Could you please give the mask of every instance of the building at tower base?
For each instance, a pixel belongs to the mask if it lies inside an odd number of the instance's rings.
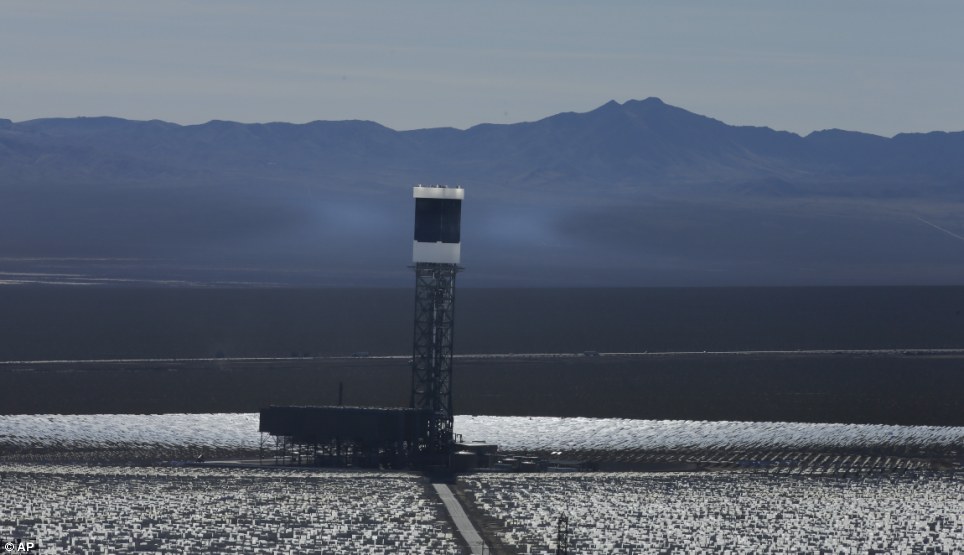
[[[449,467],[454,446],[452,392],[452,371],[455,293],[455,279],[459,269],[461,204],[465,192],[459,188],[417,186],[412,190],[415,201],[415,223],[413,258],[416,279],[415,292],[411,395],[408,408],[389,408],[322,406],[273,406],[260,410],[259,431],[274,437],[271,454],[277,464],[396,468],[419,467]]]

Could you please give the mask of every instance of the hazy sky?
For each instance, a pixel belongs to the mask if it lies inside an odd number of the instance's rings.
[[[0,116],[18,121],[49,116],[103,115],[193,123],[222,119],[250,122],[367,119],[398,129],[534,120],[563,111],[587,111],[612,99],[620,101],[658,96],[666,102],[734,124],[761,125],[803,133],[833,127],[890,135],[900,131],[964,130],[964,2],[890,0],[659,2],[484,1],[328,2],[313,0],[283,2],[154,0],[150,1],[3,0],[0,4]]]

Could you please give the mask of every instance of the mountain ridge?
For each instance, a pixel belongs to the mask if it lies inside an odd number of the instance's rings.
[[[169,169],[167,173],[184,176],[193,171],[220,171],[243,168],[252,178],[275,178],[280,170],[290,178],[299,173],[326,170],[332,178],[346,179],[359,166],[386,166],[404,173],[438,175],[442,181],[454,178],[484,187],[491,174],[509,187],[542,184],[556,177],[562,184],[586,185],[600,179],[615,184],[653,185],[669,181],[688,185],[739,184],[775,179],[805,184],[836,180],[852,181],[855,176],[887,177],[891,180],[923,175],[926,181],[943,184],[964,177],[964,164],[957,157],[964,145],[964,132],[900,133],[891,138],[835,129],[812,132],[805,136],[758,126],[735,126],[667,104],[654,96],[643,100],[611,101],[587,113],[566,112],[529,122],[475,125],[464,130],[443,127],[398,131],[368,120],[249,123],[214,120],[201,124],[183,125],[155,120],[129,120],[111,117],[45,118],[0,125],[2,173],[17,163],[10,150],[46,149],[50,159],[82,152],[105,169],[139,162]],[[46,173],[31,176],[25,166],[37,159],[20,159],[19,178],[51,179]],[[105,182],[131,180],[131,174],[104,172],[99,177]],[[153,178],[163,182],[168,176],[163,172]]]
[[[466,279],[485,285],[622,285],[883,284],[964,283],[964,209],[964,132],[903,133],[888,137],[831,128],[803,135],[756,126],[734,126],[651,98],[608,103],[587,112],[566,112],[527,122],[397,131],[367,120],[247,123],[218,120],[190,125],[109,117],[44,118],[19,122],[0,120],[0,260],[17,271],[140,276],[149,271],[185,282],[246,281],[343,285],[396,283],[410,245],[409,187],[416,183],[461,185],[470,190],[466,206],[466,253],[487,270]],[[82,257],[99,260],[114,257],[152,261],[145,266],[120,268],[22,262]]]

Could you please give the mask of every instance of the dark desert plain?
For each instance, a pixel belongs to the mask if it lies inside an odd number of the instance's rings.
[[[608,417],[659,419],[826,422],[964,426],[961,338],[964,334],[964,287],[735,287],[729,288],[463,289],[458,292],[454,401],[457,414]],[[335,404],[342,383],[345,405],[404,406],[408,405],[412,294],[408,289],[265,289],[25,287],[0,287],[0,331],[6,339],[0,347],[0,382],[3,414],[189,413],[252,412],[272,404]]]

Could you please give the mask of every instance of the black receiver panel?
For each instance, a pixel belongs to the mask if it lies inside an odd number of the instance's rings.
[[[461,200],[449,199],[416,198],[414,239],[418,242],[433,243],[439,242],[448,243],[460,243]]]

